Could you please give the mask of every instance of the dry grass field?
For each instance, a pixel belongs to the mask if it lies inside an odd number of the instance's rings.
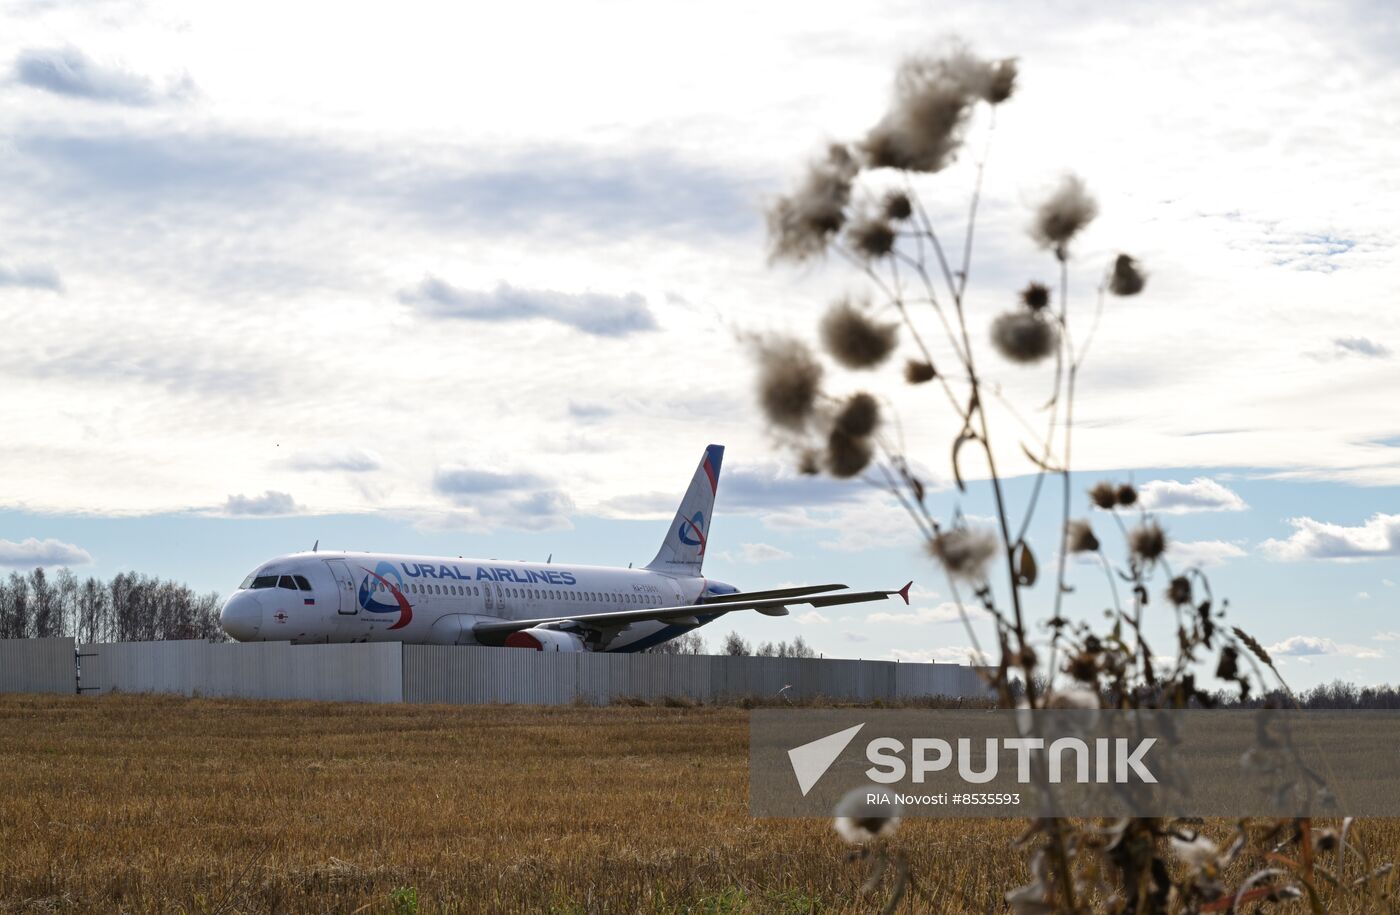
[[[198,700],[158,697],[63,698],[0,696],[0,911],[255,912],[610,912],[869,911],[876,907],[858,894],[862,875],[825,821],[756,821],[747,816],[746,714],[742,709],[430,707]],[[952,912],[1005,912],[1002,892],[1027,877],[1020,859],[1007,848],[1022,827],[1018,821],[922,821],[907,822],[897,838],[916,875],[937,901],[919,908]],[[1368,823],[1372,845],[1393,859],[1400,856],[1400,822]]]

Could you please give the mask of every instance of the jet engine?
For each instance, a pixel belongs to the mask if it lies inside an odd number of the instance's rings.
[[[505,638],[504,647],[524,648],[539,651],[580,652],[585,650],[583,638],[575,633],[545,628],[532,628],[511,633]]]

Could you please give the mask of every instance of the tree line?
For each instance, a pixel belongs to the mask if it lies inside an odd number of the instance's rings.
[[[220,596],[216,593],[198,594],[184,584],[134,572],[119,573],[107,582],[93,576],[81,580],[66,567],[51,574],[40,567],[28,573],[13,572],[6,578],[0,578],[0,638],[72,637],[81,643],[183,639],[226,640],[219,623]]]
[[[728,656],[744,656],[798,658],[818,658],[817,652],[799,635],[791,642],[763,642],[755,647],[732,630],[722,641],[718,654]],[[651,653],[693,655],[710,655],[707,642],[698,632],[693,631],[646,650]]]

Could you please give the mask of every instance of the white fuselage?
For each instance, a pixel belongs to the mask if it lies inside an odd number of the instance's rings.
[[[471,628],[483,622],[572,616],[605,611],[693,605],[707,594],[733,593],[734,588],[699,576],[680,576],[652,570],[371,553],[311,552],[281,556],[260,566],[227,600],[220,616],[226,633],[241,641],[344,642],[389,641],[423,644],[476,644]],[[607,651],[636,651],[661,643],[694,627],[649,620],[633,623],[608,643]]]

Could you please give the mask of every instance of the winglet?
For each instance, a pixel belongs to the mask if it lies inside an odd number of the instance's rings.
[[[910,602],[909,593],[913,583],[911,579],[902,589],[897,592],[904,601],[907,606]]]

